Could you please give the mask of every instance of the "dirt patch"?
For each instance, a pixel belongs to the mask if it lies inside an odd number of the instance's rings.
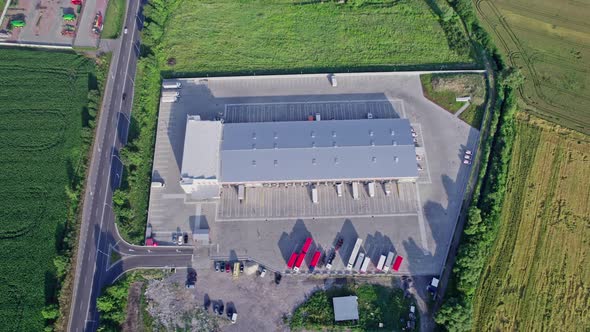
[[[162,330],[169,331],[173,331],[179,329],[191,331],[220,331],[219,322],[217,316],[209,315],[197,301],[194,293],[184,287],[182,280],[174,277],[161,280],[150,280],[145,294],[148,302],[147,311],[154,319],[154,324]]]
[[[141,293],[143,286],[143,282],[135,282],[130,285],[128,298],[126,319],[123,325],[123,332],[134,332],[139,331],[140,321],[141,315],[140,311]]]
[[[481,75],[475,74],[463,74],[465,75],[433,76],[432,81],[431,81],[433,90],[438,92],[441,91],[447,91],[455,93],[457,97],[464,96],[472,96],[472,102],[477,105],[483,103],[485,94],[485,84]]]

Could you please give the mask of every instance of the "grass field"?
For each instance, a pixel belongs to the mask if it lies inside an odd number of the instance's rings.
[[[101,35],[102,38],[117,38],[120,34],[123,28],[124,15],[126,10],[126,0],[109,0],[107,10],[105,16],[104,26]]]
[[[68,216],[69,200],[66,190],[71,187],[72,179],[77,172],[86,153],[81,148],[81,133],[84,120],[83,115],[87,104],[89,86],[94,68],[91,62],[73,53],[34,51],[22,49],[0,49],[0,99],[2,103],[0,110],[0,182],[0,244],[2,250],[2,262],[0,266],[0,331],[43,331],[45,324],[41,312],[46,303],[55,303],[57,278],[53,260],[62,244],[61,234]]]
[[[446,36],[438,22],[438,18],[424,0],[349,1],[345,4],[338,4],[334,1],[297,3],[290,0],[243,1],[227,0],[196,0],[182,2],[173,13],[166,25],[162,43],[162,68],[171,75],[192,76],[211,74],[237,73],[334,71],[352,69],[391,69],[407,66],[414,68],[421,66],[436,67],[458,65],[474,66],[469,54],[458,54],[449,47]]]
[[[456,101],[456,97],[466,96],[470,96],[472,99],[469,106],[458,117],[463,120],[475,128],[479,129],[481,125],[485,105],[486,93],[485,77],[480,74],[428,74],[420,76],[425,96],[429,99],[453,114],[457,112],[465,103]]]
[[[333,288],[327,291],[319,291],[315,293],[303,304],[295,310],[290,321],[290,328],[296,331],[301,329],[310,330],[329,330],[372,331],[379,329],[379,323],[383,323],[387,330],[399,331],[406,325],[401,322],[402,318],[407,320],[411,303],[409,299],[404,297],[402,289],[385,287],[380,285],[363,284],[361,285],[351,285],[341,288]],[[333,297],[347,296],[354,295],[358,297],[359,319],[356,323],[352,321],[334,323]],[[416,326],[420,326],[417,320]]]
[[[590,57],[590,25],[587,20],[590,15],[590,4],[586,1],[551,0],[475,0],[477,11],[487,30],[493,34],[497,46],[502,50],[511,66],[520,68],[527,78],[525,85],[520,91],[521,98],[527,111],[532,112],[544,118],[590,135],[590,68],[588,64]]]
[[[590,263],[588,255],[590,240],[590,139],[586,136],[560,128],[547,122],[521,113],[518,117],[517,131],[499,234],[489,262],[480,280],[480,285],[475,298],[473,331],[586,331],[590,329]]]

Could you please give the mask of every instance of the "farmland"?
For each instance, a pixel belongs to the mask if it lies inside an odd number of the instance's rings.
[[[82,139],[83,125],[88,121],[87,110],[89,85],[93,84],[94,67],[91,62],[73,53],[36,51],[19,49],[0,49],[0,99],[2,103],[0,110],[0,183],[0,243],[3,254],[0,266],[0,324],[4,331],[43,331],[45,324],[41,311],[48,304],[57,303],[56,287],[64,271],[56,269],[54,261],[64,244],[62,237],[65,229],[73,217],[69,214],[76,178],[81,172],[86,153],[83,149]]]
[[[336,1],[299,3],[288,0],[252,1],[218,0],[181,1],[166,23],[160,48],[164,54],[160,57],[163,70],[170,75],[183,76],[197,76],[209,74],[251,73],[339,71],[354,70],[387,70],[403,68],[475,67],[468,50],[457,52],[448,44],[447,37],[440,25],[438,16],[432,11],[426,1],[401,0],[397,1],[387,0],[368,2],[358,0],[339,5]],[[158,26],[152,29],[148,26],[149,33],[159,36]]]
[[[510,168],[505,202],[502,210],[499,234],[490,258],[480,280],[480,285],[475,297],[473,325],[474,330],[516,330],[529,331],[542,330],[578,331],[590,329],[590,263],[588,259],[588,246],[590,242],[590,180],[586,175],[590,173],[590,141],[587,137],[520,112],[518,116],[516,137]]]
[[[519,90],[524,109],[548,120],[590,135],[590,71],[588,64],[590,57],[590,25],[587,20],[590,15],[590,6],[587,2],[560,0],[553,1],[549,0],[534,1],[530,0],[475,0],[478,14],[485,27],[493,36],[497,46],[503,51],[509,64],[520,69],[526,77],[525,85]]]

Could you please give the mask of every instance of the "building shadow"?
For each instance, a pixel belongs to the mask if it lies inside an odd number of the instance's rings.
[[[289,233],[283,232],[278,242],[278,246],[281,252],[281,254],[286,264],[291,256],[295,252],[299,253],[303,246],[305,241],[308,237],[312,237],[312,235],[307,228],[303,220],[299,219],[295,221],[292,229]]]

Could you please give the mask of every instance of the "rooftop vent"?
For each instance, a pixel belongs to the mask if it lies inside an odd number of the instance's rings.
[[[333,141],[332,145],[333,147],[337,147],[337,145],[336,141]]]
[[[278,160],[274,160],[274,166],[278,166]]]
[[[274,132],[274,139],[278,139],[278,133],[276,132]]]
[[[397,163],[399,162],[399,158],[396,156],[394,156],[394,162]]]
[[[376,163],[377,159],[376,157],[372,157],[372,162],[375,163]]]
[[[336,137],[336,131],[332,131],[332,137]]]
[[[252,144],[252,149],[255,150],[256,150],[256,144]]]
[[[256,160],[252,160],[252,166],[256,166]]]
[[[374,136],[374,134],[373,130],[369,130],[369,136]]]
[[[390,129],[390,135],[393,136],[395,135],[395,131],[392,129]]]
[[[392,144],[393,146],[397,146],[397,141],[396,140],[392,140]]]
[[[256,134],[254,131],[252,134],[252,139],[256,139]]]
[[[375,146],[375,144],[374,140],[371,140],[370,142],[371,146]]]
[[[314,138],[315,138],[315,131],[311,131],[311,137]]]
[[[317,158],[313,158],[312,160],[312,164],[315,165],[317,164],[316,159]]]
[[[334,160],[334,164],[338,164],[339,162],[337,157],[335,157]]]
[[[275,148],[273,149],[278,149],[278,144],[276,143],[274,143],[273,147]]]
[[[315,148],[316,146],[315,142],[312,142],[311,146],[313,147],[311,148]]]

